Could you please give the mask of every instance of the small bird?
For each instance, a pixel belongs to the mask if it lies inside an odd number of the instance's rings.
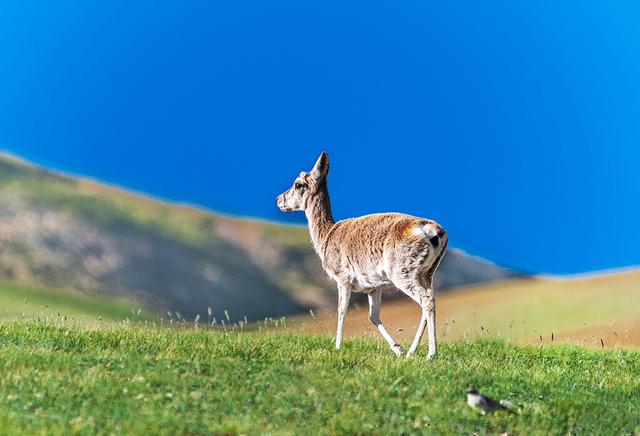
[[[470,407],[484,415],[488,412],[505,411],[512,413],[514,412],[505,405],[501,404],[504,400],[498,402],[488,397],[481,394],[474,388],[470,388],[467,392],[467,403]]]

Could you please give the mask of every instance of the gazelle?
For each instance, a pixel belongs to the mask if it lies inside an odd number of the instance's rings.
[[[369,317],[398,357],[402,355],[402,348],[391,336],[380,321],[381,287],[394,286],[409,296],[421,306],[422,313],[415,337],[406,355],[410,357],[416,352],[424,331],[428,326],[429,349],[427,358],[432,359],[436,354],[435,303],[433,276],[446,250],[448,238],[444,229],[436,222],[403,214],[393,213],[376,214],[335,222],[332,214],[327,182],[329,167],[328,154],[322,152],[310,173],[302,172],[295,180],[293,186],[277,198],[278,207],[283,211],[304,211],[307,217],[312,244],[322,263],[324,270],[336,282],[339,291],[336,348],[340,349],[342,343],[344,318],[352,291],[367,293],[369,303]]]

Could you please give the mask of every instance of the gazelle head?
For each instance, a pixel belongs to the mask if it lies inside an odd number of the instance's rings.
[[[316,162],[312,170],[308,173],[302,172],[295,180],[291,188],[277,197],[277,204],[280,209],[285,212],[305,210],[311,198],[318,194],[323,188],[326,188],[326,179],[329,169],[329,159],[326,152],[322,152]]]

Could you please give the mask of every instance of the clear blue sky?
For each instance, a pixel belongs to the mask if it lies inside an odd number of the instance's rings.
[[[401,211],[438,220],[449,230],[453,244],[502,263],[535,272],[574,273],[640,264],[640,174],[640,3],[633,1],[467,1],[463,2],[279,1],[111,1],[106,2],[24,0],[0,4],[0,147],[42,164],[108,181],[171,199],[190,202],[234,214],[303,222],[302,214],[284,216],[275,208],[275,198],[301,169],[309,169],[321,149],[329,151],[332,162],[330,185],[336,219],[381,211]]]

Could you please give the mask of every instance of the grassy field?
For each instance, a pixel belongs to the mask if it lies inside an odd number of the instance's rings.
[[[614,434],[640,432],[640,353],[620,350],[588,350],[565,345],[541,346],[518,346],[495,340],[457,341],[444,344],[436,361],[426,362],[424,349],[412,360],[393,358],[385,343],[368,338],[348,339],[343,350],[335,352],[330,336],[294,334],[278,330],[249,333],[135,326],[89,329],[57,323],[6,321],[0,323],[0,426],[5,434],[68,433],[129,434],[222,433],[323,434],[349,433],[368,434],[404,434],[421,432],[492,433]],[[465,405],[465,389],[471,384],[496,398],[508,398],[521,405],[520,413],[480,416]]]
[[[48,320],[53,321],[67,319],[87,323],[124,321],[128,320],[143,321],[152,321],[155,317],[148,312],[139,309],[139,304],[121,299],[115,299],[97,296],[91,296],[77,292],[64,290],[52,290],[7,283],[0,283],[0,320]]]
[[[481,337],[498,337],[522,343],[541,342],[550,343],[553,334],[554,342],[569,342],[581,345],[613,347],[640,347],[640,271],[635,271],[570,280],[536,278],[483,285],[437,294],[438,335],[442,341]],[[406,296],[399,299],[383,302],[381,316],[384,323],[398,339],[407,341],[413,337],[420,314],[420,308]],[[293,319],[288,323],[294,331],[303,332],[333,333],[335,328],[335,313],[331,312],[316,313],[314,319],[307,315]],[[345,334],[349,336],[380,335],[368,319],[368,310],[365,303],[348,311],[345,323]]]

